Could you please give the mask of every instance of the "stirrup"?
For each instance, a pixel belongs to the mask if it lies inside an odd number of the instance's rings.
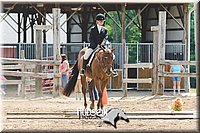
[[[87,63],[86,68],[90,68],[90,65],[88,64]]]

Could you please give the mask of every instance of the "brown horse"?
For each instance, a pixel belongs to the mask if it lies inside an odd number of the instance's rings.
[[[82,92],[84,97],[84,105],[87,109],[86,94],[87,83],[86,78],[88,78],[92,79],[91,83],[90,84],[90,89],[89,87],[90,94],[92,94],[93,94],[93,89],[95,84],[96,86],[99,97],[99,102],[98,100],[97,107],[99,108],[103,108],[102,101],[102,95],[104,88],[106,88],[107,85],[109,81],[109,79],[112,75],[111,71],[112,69],[113,57],[113,53],[114,49],[111,50],[106,48],[100,47],[100,48],[96,53],[90,67],[86,67],[86,70],[84,75],[81,75]],[[70,95],[74,90],[75,85],[77,80],[78,75],[81,70],[82,66],[83,59],[83,55],[84,55],[87,48],[83,48],[79,53],[77,61],[72,68],[71,78],[70,78],[63,91],[63,94],[66,96],[70,96]],[[92,102],[89,109],[94,109],[94,97],[91,95],[91,103]]]

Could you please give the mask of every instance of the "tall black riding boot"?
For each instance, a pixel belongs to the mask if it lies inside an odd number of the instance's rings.
[[[82,69],[81,70],[81,74],[85,74],[86,67],[87,61],[88,60],[83,59]]]

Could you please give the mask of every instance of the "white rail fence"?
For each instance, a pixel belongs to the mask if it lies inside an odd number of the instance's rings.
[[[27,85],[30,86],[30,85],[35,86],[34,89],[36,93],[35,94],[36,98],[37,97],[42,95],[42,89],[44,89],[40,86],[36,86],[35,81],[36,78],[41,79],[50,78],[48,77],[56,78],[60,77],[60,74],[58,73],[37,73],[34,71],[35,67],[39,65],[43,66],[47,65],[54,66],[59,66],[61,62],[42,60],[37,60],[23,59],[5,58],[1,58],[2,63],[1,66],[3,75],[10,76],[14,76],[21,77],[21,79],[19,80],[4,80],[3,83],[8,85],[11,84],[18,84],[18,94],[21,93],[19,94],[23,97],[25,97],[26,93]],[[28,70],[30,71],[27,71]]]

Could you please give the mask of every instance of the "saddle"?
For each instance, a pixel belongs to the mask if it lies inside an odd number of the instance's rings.
[[[87,63],[86,67],[90,69],[91,71],[91,67],[90,67],[92,62],[93,62],[95,55],[100,49],[100,47],[96,47],[93,51],[89,57],[87,61]]]

